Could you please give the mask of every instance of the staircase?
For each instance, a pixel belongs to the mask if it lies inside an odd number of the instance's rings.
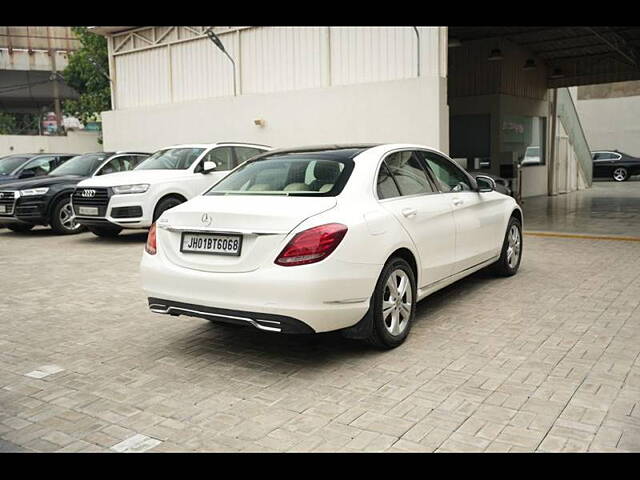
[[[557,114],[560,121],[568,136],[569,142],[573,148],[582,177],[586,185],[591,186],[592,182],[592,172],[593,166],[591,152],[586,139],[573,99],[568,88],[559,88],[557,91]]]

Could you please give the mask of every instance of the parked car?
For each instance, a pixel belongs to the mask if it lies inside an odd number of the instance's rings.
[[[53,231],[59,234],[72,234],[82,231],[81,225],[76,222],[70,203],[71,195],[77,183],[84,179],[132,169],[150,154],[139,152],[95,152],[74,157],[43,177],[27,179],[0,186],[0,222],[13,231],[21,232],[30,230],[36,225],[50,225]]]
[[[247,159],[270,149],[262,144],[223,143],[180,145],[171,146],[157,151],[132,171],[96,177],[80,182],[72,197],[73,208],[78,222],[98,236],[116,236],[125,228],[148,228],[165,211],[199,194],[226,175],[233,168]]]
[[[512,196],[512,191],[509,184],[509,180],[494,174],[483,171],[479,171],[468,171],[473,177],[480,175],[489,177],[493,179],[496,184],[496,191],[505,195]]]
[[[61,154],[49,153],[47,154],[17,154],[4,157],[0,159],[0,185],[22,179],[30,178],[47,175],[50,172],[71,158],[79,154]]]
[[[348,337],[364,339],[381,348],[400,346],[409,332],[418,300],[488,265],[499,275],[510,276],[518,272],[522,251],[522,213],[514,199],[496,192],[492,178],[484,176],[473,177],[440,152],[421,145],[387,144],[316,147],[273,151],[247,161],[200,196],[163,213],[150,230],[141,262],[142,281],[151,311],[163,314],[196,316],[213,321],[249,325],[264,331],[287,333],[309,333],[342,330]]]
[[[631,176],[640,174],[640,158],[634,157],[625,153],[615,150],[600,150],[592,152],[593,168],[593,177],[598,178],[613,178],[613,180],[620,182],[628,180]]]

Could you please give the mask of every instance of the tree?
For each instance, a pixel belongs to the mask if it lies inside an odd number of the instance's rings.
[[[84,123],[94,120],[96,115],[103,111],[111,109],[110,83],[107,77],[108,67],[108,57],[107,42],[105,38],[90,32],[86,27],[73,27],[72,30],[81,42],[81,47],[70,56],[68,65],[63,72],[64,81],[79,93],[79,99],[71,99],[63,101],[63,109],[65,114],[74,116]]]
[[[8,113],[0,112],[0,134],[16,134],[16,120],[14,116]]]

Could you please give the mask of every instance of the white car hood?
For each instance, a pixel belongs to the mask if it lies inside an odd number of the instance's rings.
[[[165,181],[169,181],[192,175],[191,170],[170,170],[133,170],[125,172],[119,172],[93,177],[83,181],[78,184],[79,187],[91,186],[100,187],[110,187],[124,185],[145,183],[150,184],[160,183]]]

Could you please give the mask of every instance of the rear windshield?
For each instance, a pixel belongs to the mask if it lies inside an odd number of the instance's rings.
[[[188,169],[201,154],[206,149],[202,148],[173,148],[157,151],[135,168],[136,170],[153,169],[157,170],[161,169],[180,170]]]
[[[64,163],[52,171],[49,175],[54,176],[63,176],[67,175],[84,176],[91,176],[109,155],[105,153],[93,153],[91,154],[86,154],[74,157]]]
[[[327,158],[327,156],[308,154],[274,156],[247,162],[236,169],[209,190],[206,195],[278,195],[301,196],[336,196],[343,188],[353,168],[353,161],[345,159]]]
[[[11,174],[31,157],[25,156],[7,156],[9,157],[0,158],[0,175],[9,175]]]

